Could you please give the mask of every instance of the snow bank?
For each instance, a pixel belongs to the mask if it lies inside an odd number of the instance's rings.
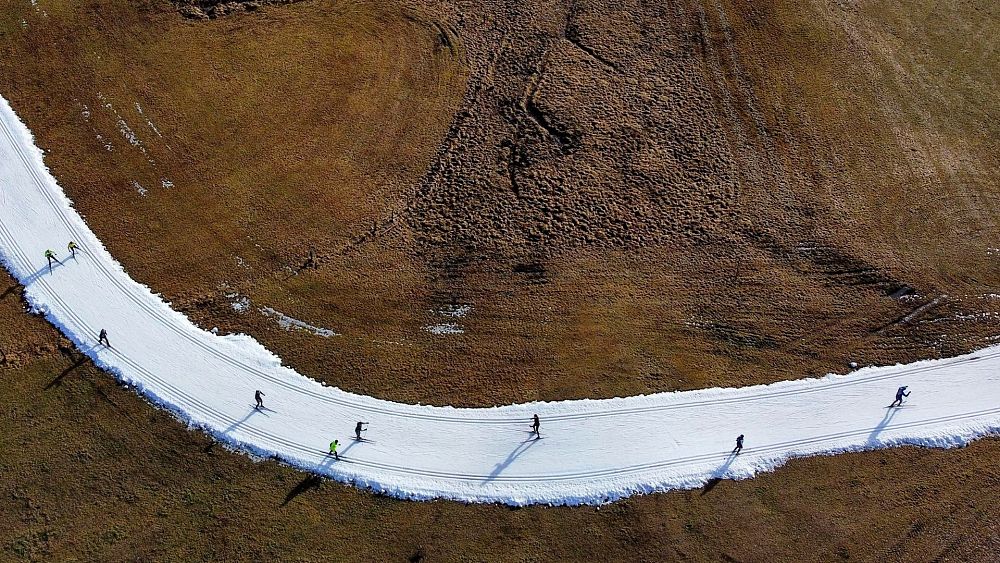
[[[43,155],[5,100],[0,99],[0,255],[5,266],[25,287],[26,300],[100,366],[156,404],[232,448],[263,458],[276,458],[297,467],[392,496],[415,499],[445,498],[473,502],[576,504],[608,502],[631,494],[701,486],[712,478],[744,478],[776,468],[792,457],[853,451],[908,444],[952,448],[1000,430],[1000,346],[954,358],[888,367],[860,369],[851,374],[733,389],[713,389],[623,398],[536,403],[476,409],[399,404],[344,392],[299,375],[252,338],[242,335],[217,336],[199,329],[144,286],[131,279],[83,222],[43,164]],[[886,408],[899,385],[908,385],[913,394],[902,408]],[[357,420],[370,421],[369,441],[357,442],[350,438]],[[728,454],[737,434],[746,434],[745,450],[738,457]],[[541,415],[541,439],[535,440],[528,427],[532,413]],[[342,441],[340,461],[327,455],[327,446],[334,437]],[[265,391],[267,410],[253,409],[253,390]],[[55,249],[62,259],[49,271],[42,252]],[[71,239],[83,247],[74,260],[65,256],[64,250]],[[95,343],[100,328],[108,329],[112,348]]]

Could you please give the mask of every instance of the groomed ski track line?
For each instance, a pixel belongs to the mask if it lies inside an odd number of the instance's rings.
[[[296,374],[249,336],[216,336],[200,329],[126,274],[83,221],[47,170],[28,130],[0,97],[0,258],[25,289],[26,300],[98,364],[154,403],[233,448],[401,498],[446,498],[471,502],[578,504],[605,502],[640,492],[696,487],[717,476],[739,478],[776,467],[793,457],[877,448],[907,443],[942,447],[957,446],[1000,430],[1000,346],[951,359],[860,370],[852,374],[733,389],[712,389],[612,399],[551,402],[476,409],[401,404],[348,393]],[[914,394],[901,409],[885,409],[898,385],[909,385]],[[368,420],[375,443],[352,441],[355,421]],[[529,439],[530,416],[541,415],[543,440]],[[274,411],[256,412],[252,409],[254,388],[266,392],[265,405]],[[740,456],[728,456],[736,434],[746,434],[746,448]],[[63,262],[48,273],[43,251],[54,249]],[[334,438],[342,441],[340,462],[327,455],[326,445]],[[69,239],[84,247],[75,261],[64,254]],[[107,329],[114,349],[95,345],[99,329]]]

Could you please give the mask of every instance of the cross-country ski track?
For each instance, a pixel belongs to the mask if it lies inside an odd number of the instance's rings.
[[[787,458],[910,444],[939,447],[959,446],[1000,429],[1000,345],[956,358],[858,370],[850,374],[740,388],[699,390],[623,398],[535,403],[489,408],[460,408],[402,404],[349,393],[321,384],[281,365],[280,359],[246,335],[217,336],[198,328],[147,288],[132,280],[85,224],[48,171],[30,133],[4,99],[0,98],[0,254],[7,269],[24,285],[26,299],[97,364],[159,406],[231,447],[262,457],[273,457],[299,468],[401,498],[421,499],[444,498],[473,502],[577,504],[600,503],[638,493],[699,486],[716,477],[742,478],[780,466]],[[901,408],[887,408],[901,384],[913,392]],[[359,420],[370,422],[369,441],[352,440],[354,425]],[[529,426],[534,412],[540,415],[542,440],[534,440]],[[745,449],[737,456],[729,455],[738,434],[746,434]],[[49,272],[43,252],[52,248],[61,261]],[[254,389],[264,391],[266,410],[254,410]],[[332,439],[340,440],[340,461],[327,454]],[[71,239],[83,248],[74,260],[65,249]],[[100,329],[107,329],[112,348],[97,344]]]

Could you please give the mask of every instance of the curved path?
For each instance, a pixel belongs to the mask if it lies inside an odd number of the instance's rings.
[[[275,456],[294,466],[400,497],[422,499],[440,497],[478,502],[579,504],[603,502],[638,492],[700,486],[712,477],[743,477],[775,467],[792,457],[910,443],[952,447],[1000,429],[1000,346],[957,358],[892,367],[862,369],[853,374],[735,389],[714,389],[605,400],[584,400],[470,409],[399,404],[326,387],[281,365],[278,358],[247,336],[215,336],[200,329],[124,272],[82,220],[46,169],[27,129],[0,97],[0,258],[25,288],[26,299],[101,366],[157,404],[222,441],[262,456]],[[902,408],[886,409],[898,385],[908,385],[914,394]],[[370,421],[369,443],[350,440],[357,420]],[[541,414],[543,440],[530,439],[529,418]],[[746,448],[740,456],[728,455],[736,435],[746,433]],[[268,410],[253,410],[253,389],[265,391]],[[325,454],[333,437],[343,442],[339,462]],[[53,248],[63,260],[49,272],[43,252]],[[69,239],[84,247],[75,260],[65,256]],[[99,329],[108,329],[113,349],[96,344]]]

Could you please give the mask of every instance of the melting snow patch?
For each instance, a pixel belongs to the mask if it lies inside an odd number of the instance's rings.
[[[144,196],[148,194],[148,190],[141,185],[138,181],[133,180],[132,185],[140,195]]]
[[[169,180],[164,178],[165,179],[161,179],[161,186],[164,188],[168,188],[168,189],[174,186],[173,182]]]
[[[471,304],[449,304],[435,311],[430,312],[440,316],[452,319],[460,319],[466,317],[472,309]],[[424,330],[436,335],[447,335],[464,334],[465,330],[457,322],[451,321],[446,321],[441,323],[422,327]]]
[[[104,139],[102,135],[98,134],[97,133],[96,138],[99,142],[103,144],[104,148],[109,152],[113,152],[113,145],[109,142]]]
[[[447,335],[464,334],[464,330],[456,323],[440,323],[442,324],[430,325],[422,328],[426,331],[436,335]]]
[[[137,148],[144,154],[146,154],[145,148],[135,133],[115,108],[106,99],[103,94],[99,92],[97,96],[105,108],[109,110],[115,117],[119,130],[122,136],[128,143]]]
[[[264,307],[257,310],[266,315],[275,318],[280,326],[286,330],[301,329],[323,337],[339,336],[339,334],[332,330],[312,325],[284,314],[270,307]]]
[[[468,304],[455,304],[451,305],[447,305],[437,312],[442,315],[454,318],[463,318],[472,310],[472,306]]]
[[[135,107],[138,113],[145,118],[147,126],[159,137],[163,137],[161,133],[152,121],[147,117],[145,115],[139,103],[135,101]]]
[[[249,298],[236,293],[226,293],[226,297],[230,299],[233,310],[239,313],[244,313],[249,309],[250,305]]]

